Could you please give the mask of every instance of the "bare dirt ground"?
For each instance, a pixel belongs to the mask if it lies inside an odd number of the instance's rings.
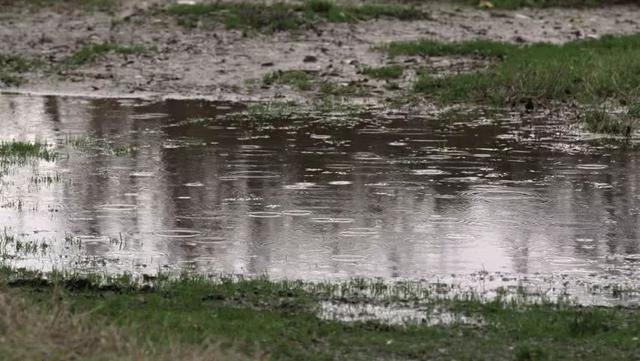
[[[376,47],[391,41],[425,38],[452,41],[482,38],[522,43],[535,42],[551,42],[556,43],[608,34],[627,34],[640,31],[640,6],[616,6],[594,9],[525,9],[514,11],[486,11],[447,4],[424,4],[432,19],[423,21],[375,20],[353,24],[326,24],[313,31],[297,32],[282,32],[268,35],[256,33],[244,34],[240,31],[224,29],[222,25],[214,29],[187,29],[177,24],[175,19],[152,11],[172,3],[168,1],[139,2],[131,0],[113,14],[83,11],[66,8],[46,8],[35,11],[16,5],[3,7],[0,13],[0,54],[10,54],[38,58],[55,65],[87,44],[109,42],[122,45],[141,45],[155,50],[142,54],[130,55],[111,54],[96,62],[60,71],[35,71],[25,75],[25,83],[17,88],[4,87],[3,91],[111,96],[203,97],[224,100],[306,100],[312,95],[285,86],[263,87],[260,81],[265,74],[278,70],[306,70],[332,82],[360,82],[367,85],[370,99],[393,96],[384,86],[384,82],[369,80],[358,72],[365,66],[377,66],[396,62],[411,69],[399,83],[401,87],[407,88],[417,68],[424,67],[440,72],[464,71],[482,64],[467,58],[390,58]]]

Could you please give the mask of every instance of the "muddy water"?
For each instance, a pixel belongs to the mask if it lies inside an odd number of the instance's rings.
[[[1,95],[0,100],[1,139],[44,140],[60,154],[55,162],[41,160],[6,166],[1,177],[0,222],[6,233],[27,243],[46,244],[35,251],[11,245],[4,248],[6,261],[43,269],[60,268],[143,272],[176,269],[296,278],[311,280],[366,276],[415,279],[485,272],[522,275],[562,274],[589,277],[632,277],[640,257],[638,242],[639,186],[638,153],[587,140],[565,131],[547,117],[508,115],[478,116],[380,114],[358,118],[326,115],[291,121],[250,122],[228,114],[242,110],[238,105],[176,100],[163,102]]]

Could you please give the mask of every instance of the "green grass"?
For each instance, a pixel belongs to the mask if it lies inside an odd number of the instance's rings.
[[[67,135],[64,140],[64,145],[85,152],[96,152],[104,155],[117,156],[125,156],[137,153],[138,149],[132,145],[125,145],[112,143],[105,139],[95,137],[88,135],[79,136]]]
[[[212,24],[223,23],[227,28],[240,29],[251,29],[271,32],[311,28],[315,26],[319,21],[338,22],[354,22],[383,17],[390,17],[405,20],[414,20],[428,18],[428,14],[409,6],[394,4],[368,4],[347,6],[324,0],[310,0],[299,4],[278,2],[272,4],[248,2],[221,2],[203,3],[192,5],[177,4],[167,7],[167,13],[177,18],[179,24],[189,27],[195,27],[201,24]]]
[[[300,70],[291,70],[287,71],[276,71],[272,73],[266,74],[263,78],[263,84],[266,86],[270,86],[276,84],[280,84],[289,85],[303,91],[310,90],[313,88],[312,80],[312,76],[307,72]]]
[[[299,104],[292,102],[261,102],[252,104],[248,106],[245,112],[229,115],[235,119],[245,120],[250,123],[262,123],[285,122],[290,124],[299,121],[310,121],[318,119],[326,118],[328,113],[340,113],[343,120],[362,116],[367,112],[364,107],[344,102],[342,98],[328,95],[324,95],[313,99],[310,103],[304,104]]]
[[[246,110],[247,119],[251,120],[253,122],[270,122],[286,120],[290,120],[301,116],[299,109],[294,104],[281,102],[270,102],[266,103],[257,103],[249,105]]]
[[[258,29],[270,32],[281,31],[300,28],[308,25],[306,20],[300,16],[296,14],[294,9],[289,5],[282,3],[276,3],[269,5],[258,3],[241,2],[239,3],[204,3],[193,5],[185,5],[179,4],[170,6],[167,10],[169,14],[176,16],[179,24],[190,27],[195,27],[199,22],[210,23],[223,23],[227,28],[240,29]]]
[[[358,6],[352,5],[341,5],[335,2],[327,0],[307,0],[305,11],[323,18],[331,22],[351,22],[374,19],[384,17],[393,18],[401,20],[418,20],[430,18],[429,15],[414,7],[403,5],[388,3],[380,3],[362,4]]]
[[[23,160],[29,158],[38,158],[50,161],[55,159],[56,153],[48,149],[47,144],[32,142],[13,141],[11,142],[0,142],[0,158],[3,158],[3,161],[8,160],[16,160],[14,159]]]
[[[343,283],[311,284],[297,282],[185,276],[178,279],[148,277],[146,285],[137,285],[126,277],[108,280],[93,277],[53,274],[44,279],[36,273],[15,271],[4,269],[0,281],[0,294],[9,294],[24,300],[29,314],[39,315],[64,305],[70,319],[84,315],[86,324],[98,325],[99,329],[89,328],[86,334],[95,335],[102,329],[126,337],[125,341],[144,346],[143,350],[165,350],[167,345],[188,349],[215,342],[222,346],[233,345],[247,354],[265,353],[270,360],[479,360],[629,360],[638,357],[638,335],[640,331],[640,319],[637,308],[580,307],[565,303],[531,303],[501,299],[483,301],[478,297],[438,298],[438,292],[449,290],[445,285],[423,288],[407,283],[387,284],[377,281],[355,280]],[[421,325],[393,326],[371,321],[367,322],[346,323],[318,318],[316,312],[319,302],[326,300],[333,302],[416,305],[432,310],[443,307],[450,312],[480,319],[478,324],[455,323],[431,326]],[[0,354],[7,358],[25,350],[6,347],[6,337],[0,340]],[[58,336],[58,343],[67,344],[67,334],[77,336],[76,328],[69,326],[69,331]],[[20,329],[13,331],[32,341],[34,336]]]
[[[628,112],[623,114],[610,112],[605,106],[600,108],[587,110],[583,115],[582,121],[586,128],[588,130],[595,133],[600,133],[627,136],[637,127],[638,122],[640,122],[640,116],[635,108],[630,108]]]
[[[503,58],[517,50],[517,46],[512,44],[487,40],[478,40],[461,42],[447,43],[434,40],[424,39],[423,40],[394,42],[385,47],[390,56],[398,56],[402,55],[409,56],[439,56],[456,55],[477,56]]]
[[[640,102],[637,103],[628,107],[627,116],[635,118],[639,120],[640,120]]]
[[[124,46],[112,43],[101,43],[99,44],[94,44],[88,45],[80,49],[67,58],[65,62],[66,64],[76,66],[82,65],[93,62],[106,55],[107,54],[112,53],[125,55],[144,54],[151,50],[140,45],[128,46]]]
[[[392,66],[387,66],[372,68],[366,68],[362,70],[362,73],[370,77],[377,79],[382,79],[386,80],[391,79],[397,79],[402,77],[404,70],[402,66],[396,65],[390,65]]]
[[[443,102],[465,102],[491,103],[502,106],[524,102],[543,103],[576,101],[585,104],[600,104],[607,101],[619,102],[625,104],[638,102],[640,95],[640,35],[619,36],[606,36],[598,40],[582,40],[562,45],[536,44],[519,48],[506,46],[502,61],[484,71],[441,77],[434,77],[428,74],[421,74],[415,85],[416,92],[431,96]],[[466,54],[470,46],[468,43],[459,53]],[[489,47],[494,49],[500,46],[494,44]],[[494,53],[493,49],[487,53]]]
[[[23,57],[12,55],[0,54],[0,82],[10,86],[20,85],[22,81],[20,74],[27,72],[35,66],[35,63]]]

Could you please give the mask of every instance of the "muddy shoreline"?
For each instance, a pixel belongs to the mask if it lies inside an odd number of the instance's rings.
[[[304,103],[318,95],[313,91],[299,91],[286,85],[264,86],[261,78],[274,71],[303,70],[322,80],[338,84],[357,84],[366,90],[360,101],[376,103],[387,99],[404,99],[409,92],[417,69],[426,68],[435,73],[470,71],[483,66],[482,62],[464,57],[399,57],[392,59],[377,47],[391,41],[425,38],[448,41],[457,41],[481,38],[519,43],[542,42],[560,43],[583,38],[596,38],[606,34],[628,34],[640,31],[640,7],[624,5],[592,9],[523,9],[515,11],[479,11],[473,8],[446,4],[426,4],[423,9],[431,15],[431,20],[411,21],[381,19],[349,24],[324,24],[313,30],[264,34],[227,30],[222,27],[188,29],[177,24],[175,19],[158,10],[168,6],[168,1],[147,2],[143,3],[130,1],[112,13],[61,8],[26,9],[20,6],[3,7],[0,19],[0,54],[20,55],[45,61],[43,65],[23,75],[24,81],[19,87],[1,86],[0,91],[40,94],[79,95],[105,97],[200,98],[235,101],[293,101]],[[141,46],[151,50],[138,54],[109,54],[89,63],[74,67],[59,67],[65,59],[86,44],[107,43]],[[408,70],[390,91],[385,81],[369,79],[361,73],[363,67],[399,64]]]

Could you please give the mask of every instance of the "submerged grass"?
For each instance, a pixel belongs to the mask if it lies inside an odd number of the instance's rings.
[[[289,120],[300,116],[298,109],[295,104],[283,102],[270,102],[268,103],[258,103],[249,105],[246,111],[249,119],[256,122],[270,122],[284,120]]]
[[[84,152],[97,152],[104,155],[117,156],[125,156],[137,153],[138,149],[135,145],[128,145],[116,144],[106,139],[98,138],[88,135],[81,136],[67,135],[64,140],[64,145],[71,147]]]
[[[635,109],[631,108],[627,113],[619,113],[613,112],[604,107],[593,109],[589,109],[583,114],[582,121],[588,131],[596,133],[600,133],[627,136],[630,136],[632,132],[640,121],[640,114],[635,114]]]
[[[22,160],[29,158],[38,158],[50,161],[55,159],[56,153],[48,149],[48,145],[43,143],[33,142],[11,141],[13,142],[0,142],[0,158],[15,160],[15,159]]]
[[[24,359],[41,350],[52,350],[67,355],[74,351],[86,356],[88,345],[117,359],[137,349],[140,359],[153,356],[163,360],[169,344],[190,355],[215,341],[224,349],[225,345],[235,345],[250,357],[260,351],[275,360],[360,360],[383,359],[406,360],[424,359],[435,360],[515,360],[548,359],[619,360],[637,358],[640,321],[638,310],[627,308],[579,307],[566,303],[528,303],[496,299],[490,302],[477,297],[447,299],[438,297],[444,285],[433,288],[414,287],[409,283],[388,284],[378,281],[355,280],[343,283],[313,284],[265,279],[214,278],[184,276],[176,279],[148,276],[145,285],[135,284],[127,277],[109,280],[58,274],[47,275],[5,269],[1,272],[0,293],[22,301],[3,299],[0,327],[10,331],[0,341],[0,354],[6,359]],[[397,302],[447,308],[451,312],[479,317],[483,322],[473,324],[455,323],[432,326],[418,325],[393,326],[371,321],[348,323],[317,318],[318,303],[326,300],[351,303],[375,302],[392,306]],[[39,347],[24,347],[34,341]]]
[[[353,22],[382,17],[391,17],[405,20],[426,19],[429,15],[413,7],[399,4],[377,4],[343,5],[327,0],[309,0],[299,4],[287,2],[261,3],[247,2],[224,2],[202,3],[190,5],[182,4],[173,5],[167,8],[167,13],[178,18],[179,24],[190,27],[195,27],[201,24],[208,24],[223,23],[227,28],[242,29],[252,29],[272,32],[314,27],[317,22],[322,20],[332,22]]]

